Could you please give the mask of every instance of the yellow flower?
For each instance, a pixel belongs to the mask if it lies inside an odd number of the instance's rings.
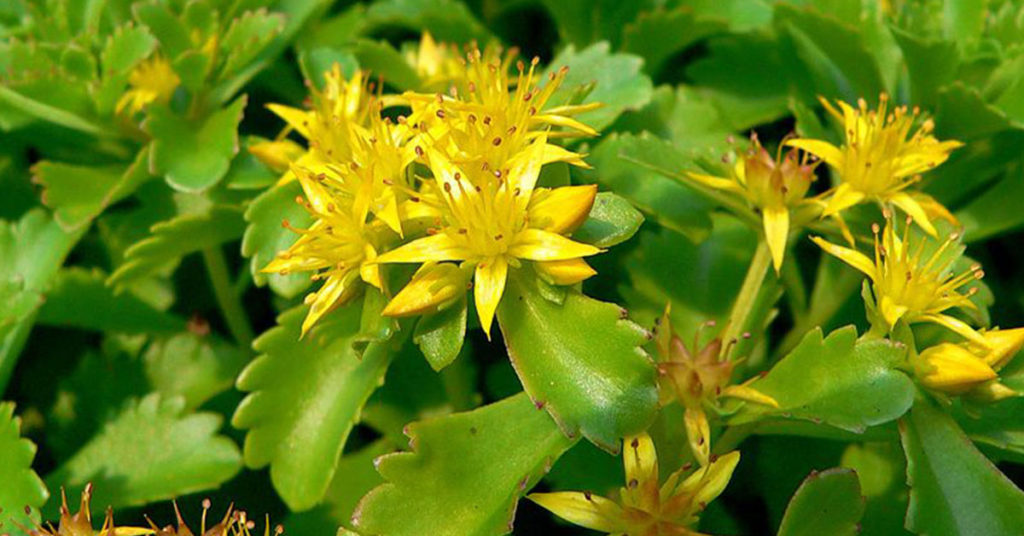
[[[664,483],[660,483],[657,455],[653,442],[647,433],[624,440],[623,456],[626,486],[620,489],[618,499],[614,500],[584,492],[530,493],[529,499],[569,522],[591,529],[618,535],[641,536],[698,536],[692,528],[707,505],[724,491],[740,458],[740,453],[736,451],[712,459],[684,479],[684,474],[691,469],[689,464],[671,474]]]
[[[961,344],[941,343],[924,350],[913,361],[915,374],[922,385],[930,389],[952,395],[970,395],[975,398],[987,401],[994,401],[1011,396],[1020,396],[1018,392],[998,382],[998,373],[1024,346],[1024,327],[1007,330],[993,329],[981,334],[988,343],[988,347],[969,341]]]
[[[898,234],[891,214],[886,213],[886,226],[880,240],[878,225],[872,225],[875,236],[874,260],[855,250],[830,243],[819,237],[812,237],[813,241],[826,251],[865,274],[871,279],[874,298],[879,312],[891,330],[901,318],[908,323],[931,322],[941,325],[982,346],[989,347],[990,343],[980,334],[964,322],[943,312],[952,308],[972,309],[976,307],[970,300],[974,287],[966,293],[958,292],[960,288],[983,276],[980,266],[976,265],[957,275],[949,270],[960,257],[964,247],[959,245],[959,233],[952,233],[926,255],[926,249],[935,244],[931,240],[911,240],[909,217],[902,238]]]
[[[520,266],[522,260],[539,262],[564,261],[586,264],[581,258],[601,252],[597,247],[576,242],[565,236],[583,221],[594,202],[596,186],[561,187],[549,192],[535,187],[548,143],[542,135],[505,165],[483,173],[472,163],[457,164],[437,149],[428,146],[424,154],[433,175],[434,198],[439,204],[443,227],[425,237],[417,239],[382,255],[377,260],[381,263],[415,263],[457,261],[475,267],[474,297],[481,323],[487,334],[504,290],[508,269]],[[419,293],[402,291],[387,307],[392,314],[415,314],[423,308],[412,303],[438,305],[432,300],[424,299]]]
[[[832,216],[864,200],[873,200],[898,206],[933,237],[937,233],[930,220],[930,210],[936,203],[927,194],[906,192],[907,187],[918,181],[922,173],[939,165],[947,160],[951,151],[963,145],[957,140],[938,141],[932,134],[934,124],[929,118],[910,136],[918,111],[916,107],[910,114],[904,105],[887,112],[888,96],[882,93],[877,110],[869,110],[865,101],[861,98],[856,109],[842,101],[838,101],[840,112],[822,97],[821,101],[829,112],[843,124],[846,141],[839,148],[826,141],[811,139],[791,139],[786,144],[807,151],[817,156],[839,173],[840,183],[830,195],[822,216]]]
[[[130,116],[141,111],[149,104],[153,102],[167,102],[180,83],[180,79],[166,58],[161,54],[157,53],[137,65],[129,75],[129,89],[122,95],[116,106],[116,114],[122,114],[126,109]]]
[[[112,509],[107,510],[102,528],[98,532],[93,529],[90,505],[92,490],[92,483],[86,485],[82,493],[79,511],[72,515],[68,506],[67,498],[62,487],[61,492],[62,501],[59,524],[56,529],[48,523],[46,527],[39,526],[34,530],[27,530],[21,527],[28,534],[40,536],[137,536],[150,535],[155,533],[154,529],[139,527],[114,527]]]
[[[424,32],[417,50],[406,52],[406,59],[418,74],[424,87],[429,90],[443,91],[462,74],[463,70],[456,47],[444,43],[438,44],[429,32]]]
[[[772,255],[774,269],[778,272],[782,264],[791,221],[791,212],[797,205],[810,203],[804,197],[815,177],[814,169],[818,164],[808,162],[807,157],[799,158],[796,150],[789,151],[784,157],[779,154],[775,160],[761,145],[756,136],[752,136],[753,145],[735,164],[731,179],[696,173],[686,173],[690,178],[702,185],[736,195],[758,209],[762,215],[765,238]]]
[[[274,171],[281,173],[289,170],[291,163],[297,161],[302,155],[306,153],[306,149],[292,140],[285,138],[272,141],[265,141],[254,143],[248,147],[250,153]]]
[[[719,408],[721,398],[732,398],[772,407],[778,407],[777,401],[749,386],[757,377],[741,384],[732,384],[731,376],[736,362],[727,358],[728,349],[723,350],[722,339],[714,338],[701,348],[700,343],[702,329],[698,329],[690,349],[674,332],[669,319],[670,307],[667,307],[656,328],[654,341],[656,349],[660,401],[663,406],[677,400],[685,407],[684,421],[691,450],[698,461],[705,464],[710,454],[710,429],[705,408]],[[714,327],[713,320],[701,327]]]
[[[360,287],[357,283],[360,279],[378,288],[382,287],[379,268],[374,262],[382,229],[367,220],[368,203],[364,201],[366,193],[361,196],[347,196],[330,185],[320,176],[295,168],[295,172],[305,193],[305,199],[296,199],[314,218],[314,223],[307,229],[294,228],[286,221],[282,224],[299,234],[299,239],[289,248],[278,256],[262,270],[284,274],[300,271],[314,271],[313,279],[323,279],[324,283],[317,291],[306,296],[305,302],[312,307],[302,325],[303,335],[327,312],[355,296]]]

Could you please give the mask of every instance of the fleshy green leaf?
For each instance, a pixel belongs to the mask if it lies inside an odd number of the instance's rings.
[[[1024,494],[981,453],[974,446],[952,418],[929,401],[922,399],[916,402],[908,417],[900,422],[901,438],[908,462],[907,477],[910,488],[910,504],[906,519],[906,527],[917,534],[968,535],[1016,535],[1024,524]]]
[[[235,207],[215,207],[204,213],[182,215],[155,225],[151,228],[152,235],[128,248],[125,253],[125,260],[108,279],[108,284],[118,286],[130,283],[152,274],[171,263],[176,262],[183,256],[239,238],[243,234],[244,224],[241,212]]]
[[[559,89],[551,97],[549,105],[565,104],[585,86],[594,86],[584,99],[584,103],[601,102],[603,106],[595,110],[577,115],[579,120],[598,130],[608,128],[623,111],[640,109],[650,101],[653,90],[651,79],[640,71],[644,61],[639,57],[630,54],[612,53],[607,42],[601,42],[580,50],[571,45],[562,50],[549,64],[549,73],[568,66],[569,71]]]
[[[36,446],[30,441],[20,437],[21,420],[14,416],[14,403],[0,403],[0,482],[4,483],[0,487],[0,531],[17,533],[17,524],[30,528],[39,520],[39,508],[46,502],[48,495],[47,488],[31,467],[36,451]],[[26,507],[31,507],[31,513],[26,514]]]
[[[644,10],[654,8],[657,3],[649,0],[640,0],[629,2],[623,2],[616,0],[544,0],[543,3],[557,24],[560,36],[566,41],[581,47],[600,40],[608,40],[617,45],[623,32],[623,25],[632,21]]]
[[[156,340],[147,348],[142,358],[150,385],[165,397],[180,396],[184,398],[187,410],[197,408],[213,396],[226,390],[234,384],[235,378],[247,361],[248,355],[236,347],[212,336],[201,336],[191,333],[181,333],[172,337]]]
[[[366,32],[370,33],[379,28],[398,27],[418,32],[428,31],[437,39],[462,44],[468,43],[474,40],[482,44],[489,42],[492,36],[485,26],[480,23],[464,3],[452,0],[380,0],[369,5],[363,17],[367,26]]]
[[[906,31],[893,27],[892,32],[902,51],[908,73],[910,77],[912,102],[926,106],[934,106],[938,89],[956,79],[956,71],[959,64],[959,52],[954,42],[940,40],[930,40]]]
[[[827,534],[831,536],[854,536],[860,532],[858,523],[864,513],[865,503],[861,491],[857,474],[850,469],[837,468],[819,472],[814,472],[807,477],[796,491],[787,508],[778,533],[779,536],[815,536]]]
[[[234,19],[222,39],[220,46],[224,59],[223,70],[227,73],[233,72],[251,62],[281,31],[284,27],[285,21],[282,15],[275,13],[269,13],[264,9],[249,11]]]
[[[413,423],[407,427],[412,452],[389,454],[377,460],[378,470],[387,482],[369,493],[360,503],[353,517],[354,526],[363,533],[392,535],[455,534],[462,536],[482,536],[511,532],[517,500],[537,482],[560,455],[573,444],[545,412],[537,409],[523,393],[472,411]]]
[[[656,74],[663,62],[708,36],[726,29],[727,23],[725,19],[701,17],[689,6],[682,6],[669,10],[662,8],[640,13],[635,21],[625,26],[623,33],[622,51],[642,56],[645,61],[645,68],[649,74]]]
[[[97,110],[101,116],[112,114],[115,109],[118,100],[126,84],[131,71],[139,62],[148,57],[156,45],[156,40],[145,27],[127,24],[116,28],[108,38],[101,54],[101,84],[96,96]]]
[[[141,183],[151,178],[147,167],[148,149],[143,149],[128,168],[121,166],[81,166],[56,162],[44,161],[33,166],[34,180],[44,187],[43,200],[46,205],[55,211],[54,216],[55,220],[68,230],[74,230],[88,223],[111,205],[133,193]]]
[[[416,325],[413,340],[420,348],[427,360],[435,371],[439,371],[450,365],[458,355],[464,343],[467,323],[467,303],[463,298],[444,309],[435,313],[423,316]]]
[[[175,59],[178,55],[192,47],[192,42],[187,28],[181,19],[171,11],[171,5],[155,0],[148,2],[140,2],[133,5],[132,10],[135,18],[149,29],[159,42],[160,49],[170,59]]]
[[[414,69],[409,65],[401,54],[385,41],[374,41],[366,39],[360,39],[351,45],[351,50],[358,61],[359,66],[381,77],[385,83],[402,90],[406,90],[419,88],[421,84],[420,78]]]
[[[154,138],[150,157],[150,171],[155,174],[164,175],[171,186],[184,192],[200,192],[216,184],[227,173],[231,159],[239,150],[237,127],[242,118],[247,99],[243,96],[237,99],[230,105],[210,115],[201,122],[193,122],[175,114],[168,107],[152,106],[143,128]]]
[[[574,437],[579,433],[605,450],[618,451],[620,438],[639,432],[653,419],[657,404],[654,367],[650,357],[639,347],[646,341],[647,332],[629,320],[624,310],[612,304],[593,300],[574,290],[569,290],[561,304],[550,301],[541,294],[530,275],[512,271],[498,310],[498,318],[512,362],[527,393],[537,405],[545,407],[567,435]]]
[[[240,470],[241,457],[235,444],[227,437],[215,435],[221,424],[221,416],[211,413],[183,414],[184,400],[180,398],[165,399],[155,394],[130,404],[87,444],[45,479],[51,488],[66,486],[69,496],[77,496],[88,482],[95,485],[93,500],[95,504],[111,505],[115,508],[137,505],[213,488],[228,480]],[[58,505],[51,501],[44,510],[49,517],[56,513]]]
[[[300,327],[307,310],[306,306],[292,309],[278,317],[278,326],[260,336],[253,346],[262,354],[247,367],[238,378],[237,388],[250,393],[239,406],[231,422],[235,427],[248,430],[244,450],[246,464],[254,469],[270,464],[270,474],[276,490],[293,511],[310,509],[322,500],[332,479],[349,432],[358,420],[363,406],[382,381],[392,354],[388,341],[372,343],[359,358],[354,344],[360,336],[361,308],[351,305],[334,310],[300,340]]]
[[[854,432],[861,432],[868,427],[892,421],[903,415],[912,405],[915,390],[911,378],[896,368],[902,362],[906,350],[884,340],[856,340],[856,330],[852,325],[830,333],[826,339],[819,328],[809,332],[795,349],[775,365],[764,377],[753,384],[755,389],[775,399],[780,404],[778,408],[746,406],[739,420],[747,421],[751,415],[770,415],[809,420]]]
[[[247,208],[244,219],[248,222],[243,239],[241,249],[242,255],[250,258],[250,267],[253,278],[257,285],[269,284],[270,288],[282,296],[293,297],[305,290],[310,284],[309,273],[297,273],[285,275],[264,273],[260,271],[271,262],[278,253],[285,250],[293,244],[298,237],[296,233],[283,227],[282,221],[286,220],[295,227],[304,228],[310,224],[312,219],[308,212],[295,202],[296,197],[301,195],[301,188],[297,180],[286,184],[274,186],[261,194]]]
[[[89,270],[79,267],[71,267],[58,273],[39,313],[38,323],[57,326],[67,326],[92,330],[125,333],[166,334],[185,330],[185,320],[159,310],[130,292],[117,293],[105,284],[106,275],[98,269]]]
[[[605,248],[619,244],[629,239],[638,231],[644,220],[643,215],[638,211],[626,200],[610,192],[600,192],[596,197],[594,204],[589,215],[580,228],[573,233],[573,239]]]

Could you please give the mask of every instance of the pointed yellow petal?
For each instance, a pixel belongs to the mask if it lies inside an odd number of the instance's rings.
[[[564,127],[578,132],[587,136],[597,136],[600,134],[595,129],[575,119],[563,115],[549,114],[534,115],[530,118],[530,122],[535,125],[547,125]]]
[[[912,218],[924,231],[933,237],[937,237],[937,232],[935,228],[931,223],[925,209],[915,199],[905,192],[898,192],[887,197],[887,200],[896,205]]]
[[[536,263],[536,267],[541,274],[543,276],[551,282],[558,285],[571,285],[584,280],[598,273],[581,258],[570,259],[557,261],[541,261]]]
[[[1014,358],[1024,345],[1024,328],[1017,328],[1013,329],[1003,330],[997,329],[988,331],[982,334],[991,347],[991,351],[986,352],[985,359],[988,364],[996,368],[1000,368]]]
[[[719,396],[738,399],[770,407],[779,408],[778,402],[772,397],[760,392],[753,388],[745,385],[730,385],[723,389]]]
[[[830,143],[825,141],[805,138],[789,139],[784,145],[794,147],[803,150],[816,156],[829,165],[835,168],[841,168],[844,161],[844,157],[841,149]]]
[[[879,310],[891,330],[900,319],[907,313],[908,309],[906,306],[896,304],[889,295],[882,295],[879,301]]]
[[[727,486],[736,467],[740,460],[740,453],[737,451],[733,451],[720,457],[709,466],[707,473],[704,477],[702,485],[695,495],[693,500],[695,504],[708,504],[720,495]]]
[[[567,234],[578,228],[587,218],[590,212],[597,194],[597,185],[585,185],[583,186],[570,186],[551,189],[539,189],[535,191],[528,206],[528,217],[532,227],[559,234]]]
[[[310,139],[309,126],[309,122],[314,113],[308,111],[279,104],[268,104],[267,108],[272,112],[287,122],[289,126],[296,130],[306,139]]]
[[[507,276],[508,264],[504,257],[495,257],[490,259],[486,259],[477,265],[475,274],[474,297],[481,325],[489,339],[491,326],[495,312],[503,294]]]
[[[651,480],[658,481],[658,462],[657,455],[653,441],[649,435],[643,432],[640,435],[623,439],[623,458],[626,481],[646,482]]]
[[[508,250],[509,255],[518,258],[539,261],[562,260],[593,255],[602,252],[599,248],[574,241],[561,235],[538,229],[524,229],[517,235]]]
[[[423,265],[414,275],[412,279],[386,306],[382,312],[382,316],[400,317],[416,315],[433,312],[465,292],[470,275],[453,263],[445,263],[435,264],[429,263]]]
[[[561,146],[548,143],[544,148],[543,161],[544,165],[555,162],[564,162],[576,166],[584,168],[592,167],[583,160],[583,155],[568,150]]]
[[[358,276],[358,270],[350,270],[342,274],[331,275],[315,294],[309,311],[303,322],[301,330],[301,336],[305,335],[317,322],[322,316],[338,305],[342,304],[353,296],[358,286],[353,284]]]
[[[376,250],[370,244],[366,244],[364,248],[364,253],[365,261],[360,267],[360,275],[363,280],[368,283],[379,289],[382,289],[382,284],[379,265],[373,262],[377,258]]]
[[[509,179],[519,186],[521,199],[529,199],[529,195],[533,192],[543,164],[547,142],[546,135],[541,135],[525,149],[513,158],[510,166]]]
[[[990,348],[991,342],[973,328],[961,320],[951,316],[942,314],[924,314],[916,317],[912,321],[931,322],[941,325],[962,336],[974,343],[986,349]]]
[[[303,147],[291,140],[287,139],[281,139],[283,140],[259,142],[251,145],[247,148],[251,154],[274,171],[281,172],[288,170],[290,163],[297,160],[305,151]]]
[[[828,253],[836,257],[865,274],[869,277],[875,279],[876,270],[874,262],[865,255],[853,249],[833,244],[819,237],[811,237],[812,242],[813,241]]]
[[[687,172],[686,176],[701,185],[709,187],[713,189],[727,191],[733,193],[742,195],[744,191],[743,187],[735,180],[697,173]]]
[[[710,453],[710,429],[706,414],[702,409],[686,408],[684,415],[684,423],[690,448],[693,453],[695,458],[702,467],[708,464]]]
[[[155,531],[151,529],[139,527],[115,527],[111,532],[110,530],[98,532],[98,536],[122,536],[142,536],[155,534]]]
[[[789,213],[788,208],[784,207],[779,208],[771,207],[765,207],[762,211],[764,230],[767,244],[772,256],[774,268],[777,274],[781,267],[784,257],[789,230]]]
[[[420,238],[381,255],[377,259],[377,263],[403,263],[453,260],[466,260],[470,253],[461,242],[454,239],[446,233],[442,232],[437,234]]]
[[[842,183],[837,187],[835,191],[828,200],[825,209],[823,210],[822,217],[826,217],[834,215],[861,202],[866,197],[863,193],[854,190],[846,183]]]
[[[553,493],[532,493],[527,498],[565,520],[577,525],[594,530],[605,532],[616,532],[626,530],[623,520],[623,513],[621,507],[609,499],[599,496],[575,492],[557,492]]]

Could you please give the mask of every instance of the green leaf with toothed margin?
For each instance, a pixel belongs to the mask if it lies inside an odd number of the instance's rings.
[[[227,173],[231,159],[239,150],[237,127],[242,118],[247,98],[242,96],[226,107],[208,116],[201,122],[194,122],[176,114],[164,105],[149,108],[149,117],[143,125],[144,130],[153,137],[152,148],[150,152],[150,171],[155,174],[163,175],[173,188],[186,192],[200,192],[212,187]]]
[[[562,304],[550,301],[538,290],[533,273],[515,269],[510,276],[497,314],[511,360],[527,393],[539,405],[544,406],[568,436],[573,437],[580,433],[598,446],[611,452],[618,451],[620,438],[642,431],[654,419],[658,398],[653,361],[640,347],[649,334],[625,316],[625,310],[613,304],[590,299],[576,290],[569,289]]]
[[[542,477],[558,457],[573,444],[544,411],[538,410],[524,393],[471,411],[413,423],[407,427],[412,451],[385,455],[377,460],[378,470],[387,482],[371,491],[359,504],[353,516],[354,527],[364,534],[456,536],[486,536],[510,533],[518,500]]]
[[[233,427],[248,430],[244,448],[246,466],[257,468],[270,464],[270,476],[276,490],[292,511],[307,510],[319,503],[327,492],[349,433],[358,419],[366,401],[382,382],[393,353],[388,340],[370,343],[360,357],[355,343],[363,337],[361,327],[362,308],[349,304],[328,315],[301,339],[299,330],[308,307],[300,306],[287,311],[278,318],[278,325],[260,336],[253,345],[260,354],[239,376],[236,387],[249,393],[239,406],[232,420]]]
[[[801,484],[790,501],[779,529],[778,536],[815,536],[819,535],[840,536],[854,536],[859,533],[859,522],[865,511],[865,500],[862,495],[858,476],[853,470],[845,468],[834,468],[819,472],[812,472]]]
[[[1018,535],[1024,524],[1024,493],[979,451],[950,415],[936,407],[931,401],[922,398],[917,400],[908,417],[900,421],[900,434],[907,461],[907,481],[910,487],[910,504],[906,518],[906,528],[918,534],[959,536],[978,535],[1003,536]]]
[[[247,225],[241,247],[242,255],[250,258],[250,269],[255,283],[260,286],[267,285],[277,294],[290,298],[294,297],[310,286],[310,273],[279,274],[261,272],[278,253],[286,250],[298,239],[298,233],[282,225],[285,220],[297,228],[306,228],[312,221],[312,217],[294,200],[303,193],[298,181],[292,181],[286,184],[276,185],[263,192],[250,204],[245,213]]]
[[[20,437],[20,419],[14,416],[14,403],[1,403],[0,408],[0,483],[0,530],[4,533],[15,530],[18,524],[31,528],[39,519],[39,509],[49,496],[46,487],[31,467],[36,451],[36,446],[30,441]],[[31,508],[27,514],[25,508]]]

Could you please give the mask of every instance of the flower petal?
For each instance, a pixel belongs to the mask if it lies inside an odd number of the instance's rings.
[[[740,453],[737,451],[733,451],[720,457],[716,460],[712,462],[703,478],[703,484],[696,493],[693,500],[695,504],[708,504],[720,495],[727,486],[736,467],[740,460]]]
[[[734,398],[774,408],[778,408],[779,404],[774,398],[746,385],[731,385],[724,388],[719,395],[721,397]]]
[[[396,317],[412,316],[432,312],[464,293],[469,279],[469,274],[452,263],[426,263],[414,275],[409,283],[386,305],[381,314],[385,316]]]
[[[571,285],[584,280],[598,273],[581,258],[554,261],[541,261],[536,263],[536,267],[541,274],[543,276],[551,282],[558,285]]]
[[[287,122],[289,126],[297,131],[306,139],[310,139],[309,124],[309,119],[313,116],[312,112],[279,104],[267,104],[267,108],[272,112]]]
[[[912,321],[919,322],[930,322],[938,324],[951,330],[983,348],[987,349],[991,347],[991,341],[988,340],[980,333],[963,321],[951,316],[943,314],[923,314],[915,317]]]
[[[552,493],[532,493],[527,498],[558,516],[574,524],[597,531],[608,532],[624,531],[627,527],[623,523],[623,512],[621,507],[616,503],[604,497],[576,492],[556,492]]]
[[[812,242],[813,241],[828,253],[836,257],[865,274],[869,277],[875,279],[876,269],[874,262],[865,255],[853,249],[831,243],[819,237],[811,237]]]
[[[602,252],[599,248],[577,242],[558,234],[538,229],[529,228],[518,233],[508,250],[508,254],[517,258],[540,261],[563,260],[593,255]]]
[[[838,186],[834,192],[829,198],[821,216],[826,217],[834,215],[861,202],[866,196],[862,193],[852,189],[849,184],[843,183]]]
[[[627,483],[634,481],[645,482],[652,480],[658,481],[658,462],[657,455],[652,438],[646,432],[633,437],[628,437],[623,440],[623,454],[624,470]]]
[[[772,207],[767,207],[762,209],[763,224],[767,244],[772,256],[774,268],[777,274],[781,267],[784,257],[789,230],[789,210],[785,207],[778,208]]]
[[[830,143],[825,141],[806,138],[789,139],[784,145],[803,150],[816,156],[829,165],[835,168],[841,168],[844,161],[844,157],[841,149]]]
[[[693,453],[695,458],[702,467],[708,464],[710,453],[710,430],[706,413],[701,409],[686,408],[684,415],[684,423],[690,448]]]
[[[961,394],[990,380],[998,378],[998,374],[983,360],[962,346],[950,343],[942,343],[927,349],[919,355],[915,371],[921,384],[928,388],[952,394]]]
[[[550,189],[537,189],[534,193],[527,208],[528,216],[531,226],[558,234],[567,234],[578,228],[587,218],[590,212],[597,194],[597,185],[585,185],[583,186],[569,186]]]
[[[454,239],[448,234],[443,232],[414,240],[396,249],[380,255],[376,261],[380,263],[404,263],[455,260],[466,260],[471,253],[461,242]]]
[[[490,329],[495,312],[503,294],[507,278],[508,264],[504,257],[494,257],[480,262],[476,268],[474,290],[474,297],[481,326],[490,340]]]
[[[358,286],[354,284],[359,274],[358,270],[349,270],[343,273],[330,275],[319,290],[312,294],[313,298],[309,311],[302,324],[300,336],[304,336],[316,323],[321,317],[336,306],[344,303],[353,296]]]
[[[900,208],[908,215],[928,234],[933,237],[938,237],[937,232],[935,228],[931,223],[927,214],[923,206],[911,196],[904,192],[898,192],[886,197],[886,199]]]
[[[704,174],[695,173],[687,171],[686,176],[695,181],[699,184],[713,189],[726,191],[740,195],[744,194],[744,188],[735,180]]]

